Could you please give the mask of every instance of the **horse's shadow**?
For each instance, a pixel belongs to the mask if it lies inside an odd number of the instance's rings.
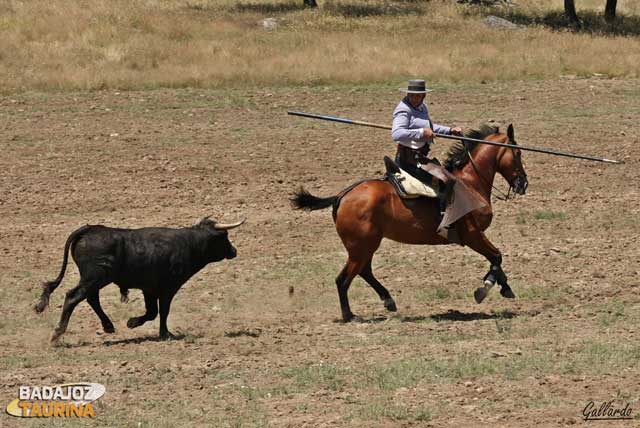
[[[510,319],[525,315],[532,315],[528,313],[522,313],[510,311],[492,312],[488,313],[484,312],[471,312],[467,313],[454,310],[450,310],[446,312],[430,315],[429,318],[437,322],[444,321],[474,321],[496,319]]]
[[[522,312],[507,311],[493,312],[461,312],[457,310],[448,310],[447,312],[428,315],[407,316],[401,315],[393,315],[389,317],[377,315],[369,318],[360,316],[353,321],[363,323],[372,323],[372,324],[385,322],[391,320],[396,320],[403,323],[422,323],[428,321],[434,321],[438,322],[447,321],[454,321],[459,322],[502,319],[511,319],[522,316],[535,316],[539,313],[530,311]],[[345,323],[340,319],[334,321],[337,323]]]
[[[106,341],[102,343],[102,346],[110,346],[126,344],[139,344],[147,342],[159,342],[166,341],[159,338],[156,334],[155,336],[147,336],[132,338]],[[177,341],[182,340],[187,336],[184,334],[174,334],[172,338],[168,341]]]

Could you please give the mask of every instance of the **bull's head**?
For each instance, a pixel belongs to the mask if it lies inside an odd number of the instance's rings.
[[[211,235],[208,247],[208,254],[215,262],[224,259],[232,259],[236,257],[237,251],[229,240],[227,231],[240,226],[246,221],[246,218],[234,223],[219,223],[214,220],[211,220],[208,215],[197,224],[197,227],[208,231]]]

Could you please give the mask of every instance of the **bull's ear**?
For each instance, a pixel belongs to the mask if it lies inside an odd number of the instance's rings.
[[[509,124],[507,130],[507,134],[509,142],[515,143],[514,133],[514,129],[512,124]]]
[[[210,215],[208,216],[207,216],[201,219],[198,223],[200,225],[204,223],[209,220],[210,220],[211,215]]]

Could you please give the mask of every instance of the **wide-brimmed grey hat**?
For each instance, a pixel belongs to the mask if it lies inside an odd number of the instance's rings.
[[[400,88],[399,90],[406,93],[411,94],[425,94],[433,91],[426,88],[425,81],[420,79],[415,79],[413,80],[409,80],[407,88]]]

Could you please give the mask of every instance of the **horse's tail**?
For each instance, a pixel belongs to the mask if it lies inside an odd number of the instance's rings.
[[[296,209],[302,209],[311,211],[315,210],[324,209],[334,205],[338,200],[338,195],[336,195],[324,198],[317,197],[308,192],[304,188],[300,188],[297,192],[295,192],[294,196],[291,200],[293,205]]]
[[[68,260],[68,256],[69,248],[92,226],[86,225],[72,232],[68,238],[65,244],[63,260],[61,270],[57,278],[52,281],[47,281],[42,284],[43,291],[41,296],[37,303],[35,304],[34,309],[37,313],[42,313],[49,303],[49,298],[53,291],[58,287],[64,276]]]

